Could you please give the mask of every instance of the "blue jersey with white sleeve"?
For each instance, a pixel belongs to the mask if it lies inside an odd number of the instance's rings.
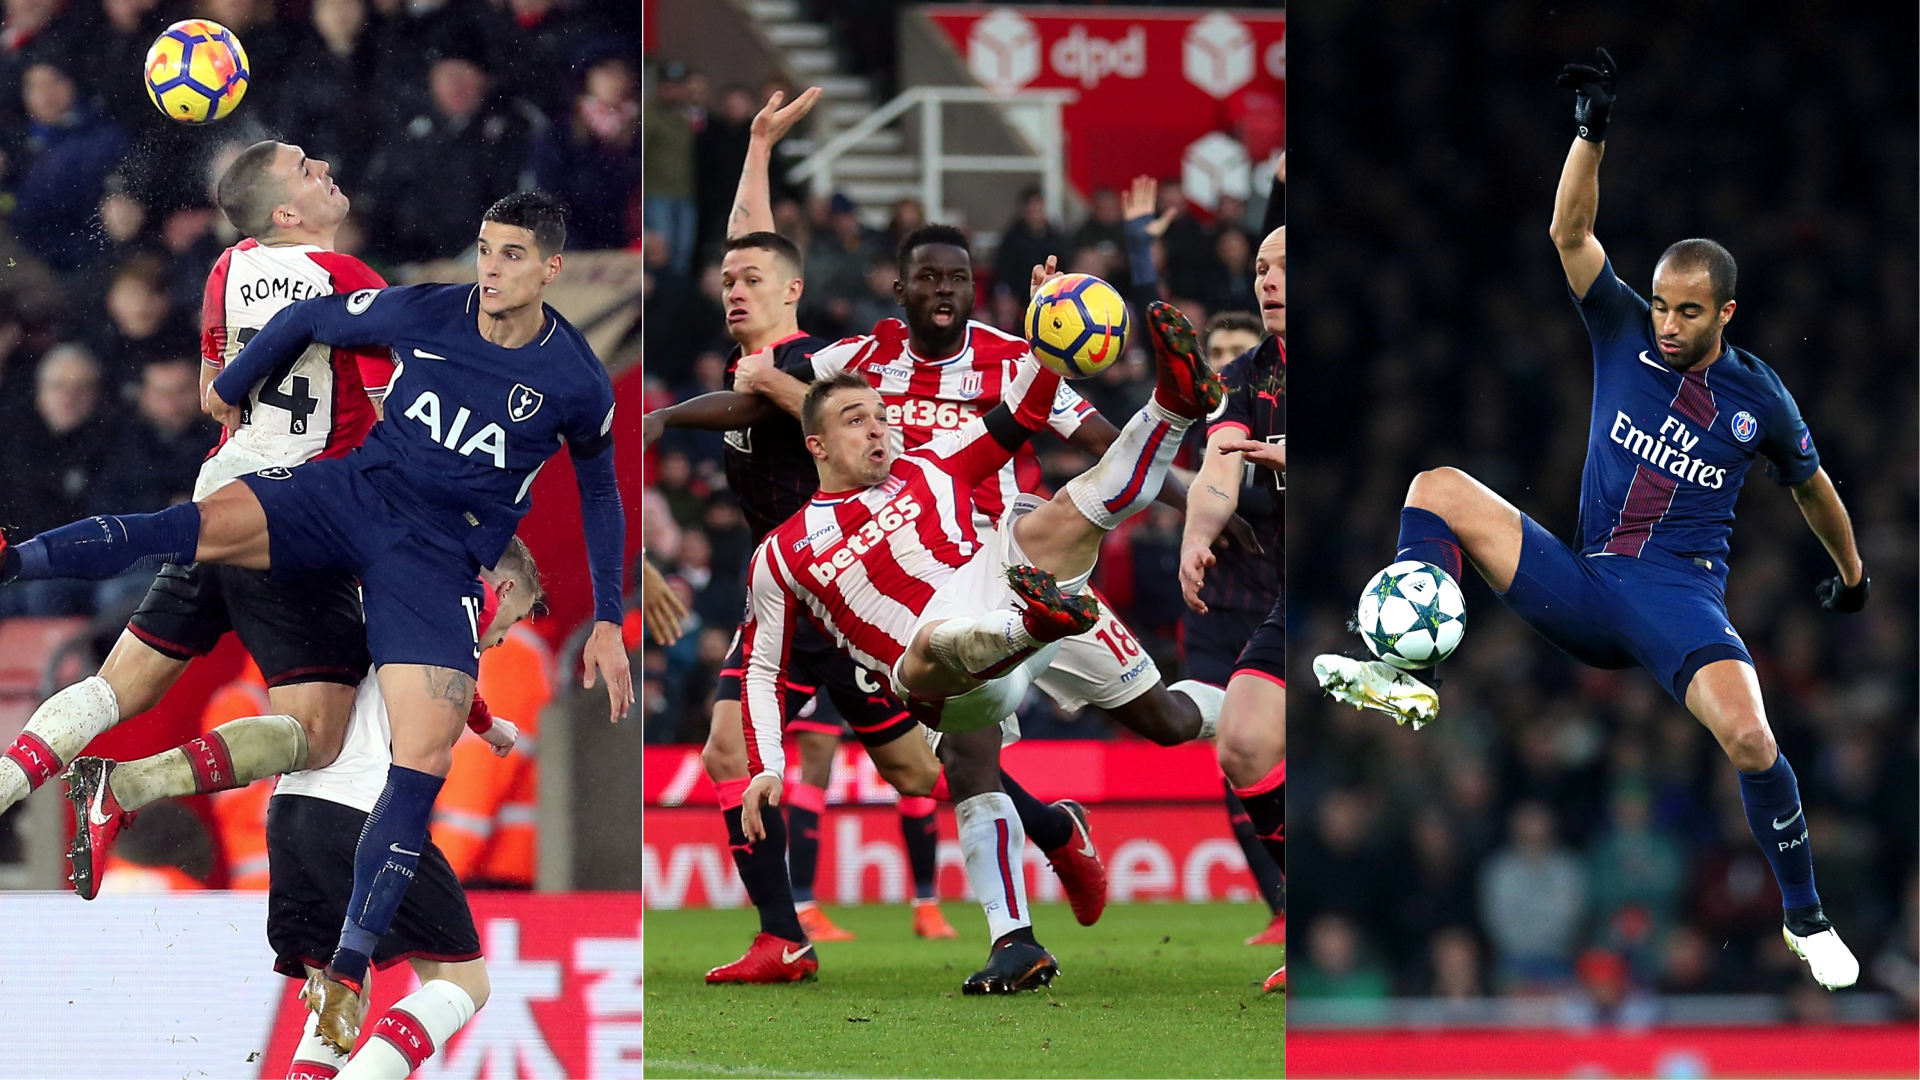
[[[611,447],[614,400],[610,378],[583,336],[550,307],[543,307],[546,325],[529,345],[511,349],[487,341],[479,332],[477,285],[423,285],[362,290],[289,304],[258,332],[214,382],[222,400],[238,401],[277,364],[313,343],[390,347],[398,365],[385,405],[385,418],[347,459],[409,524],[449,539],[485,566],[495,565],[530,506],[529,492],[537,472],[564,444],[575,459],[595,586],[597,619],[617,622],[621,617],[621,570],[624,523],[613,475]]]
[[[1582,479],[1579,541],[1581,554],[1647,558],[1707,570],[1724,583],[1735,502],[1756,454],[1768,459],[1780,484],[1793,485],[1812,478],[1820,460],[1796,403],[1772,369],[1751,354],[1728,344],[1717,360],[1682,373],[1665,363],[1655,341],[1649,303],[1618,278],[1609,262],[1577,304],[1592,341],[1595,378],[1588,453]]]

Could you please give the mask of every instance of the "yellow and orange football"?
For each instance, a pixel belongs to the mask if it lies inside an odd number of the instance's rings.
[[[187,19],[169,26],[149,48],[145,63],[145,84],[151,101],[171,119],[185,123],[202,124],[230,116],[245,95],[250,79],[248,60],[240,42],[224,25],[205,19]]]

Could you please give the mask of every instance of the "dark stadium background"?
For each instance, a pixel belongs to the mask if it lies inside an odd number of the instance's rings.
[[[1768,995],[1739,1022],[1912,1019],[1916,1008],[1916,434],[1916,33],[1911,5],[1687,3],[1304,3],[1294,7],[1292,337],[1295,414],[1289,545],[1293,653],[1291,845],[1293,1067],[1308,1076],[1316,1025],[1406,1023],[1413,997],[1448,999],[1436,1013],[1475,1023],[1637,1027],[1686,1012],[1685,995]],[[1363,583],[1391,558],[1403,493],[1416,471],[1448,463],[1469,471],[1563,538],[1573,531],[1591,395],[1590,350],[1547,233],[1557,175],[1572,137],[1571,94],[1552,85],[1562,64],[1586,61],[1605,45],[1621,66],[1595,230],[1625,280],[1644,294],[1660,250],[1695,234],[1720,239],[1740,261],[1739,306],[1727,336],[1774,366],[1797,397],[1850,512],[1875,589],[1858,616],[1822,612],[1812,590],[1835,570],[1786,493],[1756,469],[1737,508],[1728,592],[1733,620],[1755,654],[1773,729],[1800,776],[1823,904],[1863,965],[1857,988],[1830,996],[1780,940],[1778,894],[1743,820],[1734,773],[1706,731],[1642,673],[1579,669],[1535,636],[1470,573],[1466,644],[1446,669],[1441,721],[1418,734],[1324,700],[1305,673],[1315,653],[1363,648],[1343,627]],[[1583,901],[1492,911],[1479,884],[1495,860],[1511,862],[1515,810],[1544,805],[1556,838],[1529,863],[1540,881],[1578,879]],[[1568,924],[1554,961],[1521,971],[1496,943],[1531,919]],[[1848,1035],[1832,1032],[1827,1051],[1843,1055]]]

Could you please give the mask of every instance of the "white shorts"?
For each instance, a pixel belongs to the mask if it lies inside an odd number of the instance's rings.
[[[1087,704],[1111,708],[1135,699],[1160,681],[1157,666],[1104,603],[1099,623],[1088,633],[1045,645],[1014,670],[966,694],[947,699],[942,706],[941,728],[950,731],[972,731],[1011,718],[1031,686],[1037,685],[1069,712]],[[1029,563],[1013,537],[1013,522],[1041,503],[1035,495],[1018,495],[996,529],[980,534],[982,549],[945,584],[938,589],[909,632],[910,642],[927,623],[956,618],[973,619],[995,610],[1012,610],[1016,605],[1005,570]],[[1064,593],[1088,592],[1088,574],[1059,583]],[[902,685],[900,663],[893,672],[895,686]]]

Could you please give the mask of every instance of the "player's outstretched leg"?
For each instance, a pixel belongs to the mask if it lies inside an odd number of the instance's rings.
[[[303,726],[291,714],[237,718],[177,748],[125,763],[94,757],[76,758],[66,777],[75,815],[75,835],[69,852],[74,890],[84,899],[93,900],[99,888],[99,875],[115,838],[139,809],[162,798],[210,793],[241,787],[261,778],[304,769],[309,746]]]
[[[100,580],[116,577],[140,566],[172,562],[184,565],[199,560],[263,570],[270,568],[266,515],[257,498],[245,483],[227,485],[199,502],[177,504],[152,514],[102,515],[61,526],[14,545],[0,544],[0,586],[17,581],[65,579]]]
[[[59,691],[38,706],[24,728],[0,758],[0,810],[10,807],[60,772],[91,740],[124,719],[114,690],[107,680],[96,675]]]
[[[1757,678],[1751,665],[1741,660],[1723,659],[1702,666],[1686,686],[1686,706],[1710,729],[1739,773],[1741,796],[1751,832],[1768,860],[1783,898],[1783,935],[1790,948],[1808,962],[1815,980],[1832,990],[1855,984],[1860,966],[1823,912],[1815,885],[1809,833],[1794,771],[1778,749],[1765,716]]]
[[[1403,507],[1395,561],[1422,561],[1439,567],[1458,584],[1464,568],[1463,551],[1497,593],[1510,589],[1518,568],[1523,531],[1519,510],[1460,470],[1442,467],[1416,476]],[[1377,660],[1357,660],[1332,653],[1315,657],[1314,672],[1325,693],[1357,707],[1385,712],[1399,723],[1411,722],[1416,730],[1438,718],[1437,673],[1431,668],[1406,671]]]
[[[955,812],[968,876],[985,911],[994,943],[987,966],[964,980],[963,993],[970,995],[1019,992],[1050,983],[1059,970],[1056,960],[1034,937],[1024,879],[1025,835],[1010,797],[1002,792],[988,792],[957,802]]]
[[[760,927],[747,952],[739,960],[710,969],[704,980],[709,984],[768,984],[809,981],[817,977],[819,961],[797,918],[786,859],[789,844],[786,818],[779,807],[764,808],[761,820],[767,836],[755,842],[747,839],[742,820],[742,801],[750,780],[739,702],[719,699],[715,705],[709,739],[702,752],[702,762],[714,784],[736,869],[758,914]]]
[[[799,781],[789,786],[783,800],[787,816],[788,867],[796,914],[807,939],[816,942],[837,942],[854,940],[857,935],[836,925],[819,906],[814,895],[822,824],[826,809],[826,784],[830,781],[833,756],[839,744],[839,736],[804,730],[798,737],[802,767]]]
[[[1245,940],[1248,945],[1285,945],[1284,882],[1281,868],[1273,859],[1229,780],[1223,780],[1225,805],[1231,828],[1247,862],[1261,894],[1268,904],[1271,914],[1270,924],[1259,933]]]

